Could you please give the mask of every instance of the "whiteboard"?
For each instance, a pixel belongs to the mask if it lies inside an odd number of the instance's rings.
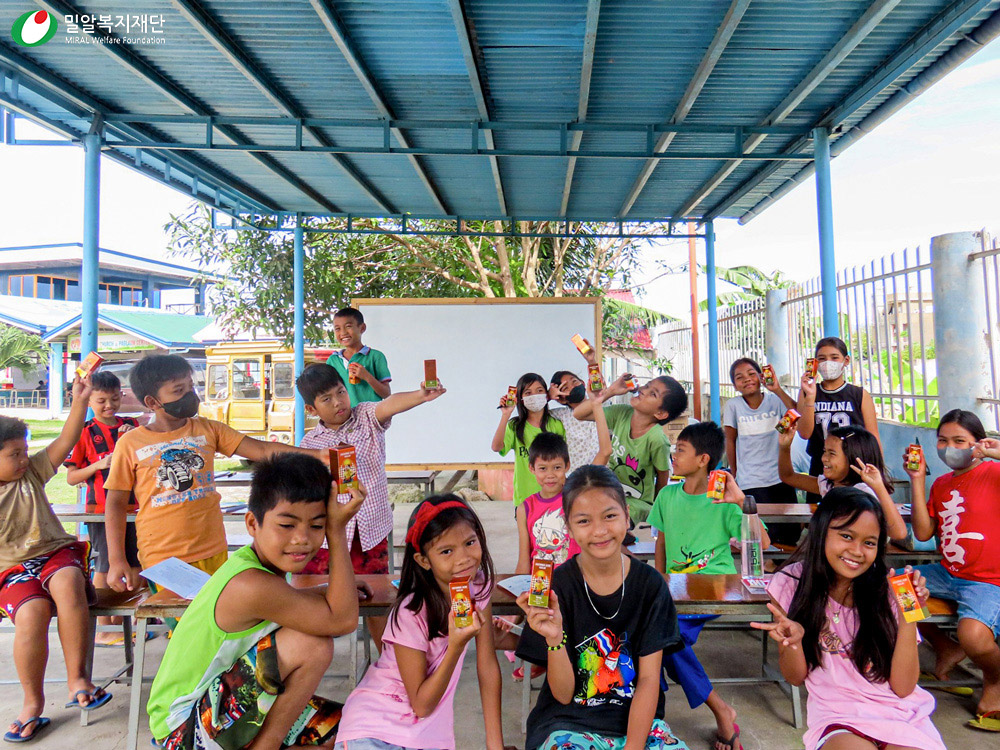
[[[489,448],[499,421],[498,400],[525,372],[537,372],[548,383],[554,371],[570,370],[585,378],[586,364],[570,339],[577,332],[600,348],[601,307],[599,298],[440,299],[357,299],[352,302],[365,318],[364,344],[383,352],[388,362],[393,393],[415,390],[424,378],[424,359],[437,359],[437,376],[448,392],[436,400],[394,417],[386,434],[387,463],[401,469],[440,469],[477,468],[487,464],[510,464],[513,454],[502,457]]]

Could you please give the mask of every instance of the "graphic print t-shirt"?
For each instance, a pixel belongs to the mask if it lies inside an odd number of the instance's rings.
[[[194,562],[225,552],[227,547],[219,496],[214,483],[214,457],[217,452],[229,456],[235,453],[244,435],[222,423],[194,416],[179,430],[163,433],[140,426],[120,436],[114,452],[109,476],[105,483],[105,490],[133,491],[139,506],[136,525],[140,561],[144,569],[172,556],[187,562]]]
[[[81,436],[68,459],[64,462],[64,466],[81,469],[98,462],[113,452],[122,427],[127,425],[131,428],[138,427],[138,422],[135,418],[116,416],[116,423],[113,427],[94,419],[88,420],[84,425]],[[97,512],[103,512],[105,508],[106,491],[104,485],[110,472],[110,468],[95,472],[87,481],[86,503],[96,505]],[[135,502],[133,497],[130,502]]]
[[[598,732],[605,736],[622,737],[626,735],[629,711],[637,680],[637,665],[642,657],[664,650],[673,651],[682,645],[674,606],[665,579],[650,566],[633,559],[625,581],[625,602],[621,589],[607,596],[590,595],[593,605],[604,615],[619,613],[609,620],[598,615],[587,598],[577,556],[555,569],[552,585],[559,599],[567,641],[566,649],[575,671],[574,697],[567,706],[554,699],[547,680],[527,721],[526,747],[536,748],[554,731]],[[546,665],[548,656],[545,640],[526,625],[516,655],[533,664]],[[664,694],[659,690],[655,717],[664,717]]]
[[[631,438],[631,419],[633,412],[632,406],[618,404],[605,407],[605,414],[612,441],[612,454],[608,466],[623,484],[632,520],[637,523],[646,521],[654,500],[657,471],[664,471],[670,468],[670,444],[661,426],[655,425],[639,438]]]
[[[814,430],[807,443],[806,449],[811,458],[810,475],[815,476],[822,474],[822,464],[821,459],[825,440],[831,429],[838,427],[847,427],[853,425],[864,427],[864,419],[861,411],[864,389],[856,385],[846,383],[835,391],[826,391],[821,384],[817,385],[814,416],[815,420]]]
[[[1000,463],[987,461],[967,472],[957,476],[950,472],[938,478],[932,486],[928,506],[929,515],[937,524],[937,534],[942,555],[942,564],[951,574],[964,579],[1000,585],[1000,556],[996,552],[1000,539]]]
[[[705,493],[693,495],[684,492],[684,483],[676,483],[663,488],[658,495],[649,517],[649,523],[664,535],[667,573],[733,574],[737,572],[729,542],[731,538],[739,539],[742,517],[741,507],[731,503],[713,503]]]

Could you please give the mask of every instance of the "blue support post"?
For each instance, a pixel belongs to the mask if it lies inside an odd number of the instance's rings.
[[[50,346],[48,382],[48,391],[47,395],[49,412],[51,417],[56,419],[60,418],[64,404],[64,381],[63,342],[52,342]]]
[[[719,367],[719,352],[716,277],[715,242],[714,223],[710,219],[705,224],[707,287],[708,325],[708,341],[710,388],[710,407],[711,419],[721,425],[721,401]]]
[[[813,134],[820,259],[821,296],[823,317],[823,336],[840,336],[840,330],[837,303],[837,291],[831,181],[829,133],[826,128],[815,128]]]
[[[304,233],[301,214],[297,214],[294,235],[293,264],[294,343],[294,371],[296,379],[300,376],[304,368]],[[297,446],[302,440],[304,433],[305,418],[304,401],[296,388],[295,403],[294,442]]]
[[[100,191],[100,161],[101,137],[99,133],[91,133],[82,137],[85,155],[83,253],[80,281],[82,308],[81,331],[81,360],[91,352],[97,350],[98,340],[99,245]]]

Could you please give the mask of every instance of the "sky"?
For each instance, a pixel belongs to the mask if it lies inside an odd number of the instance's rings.
[[[837,268],[848,267],[919,245],[927,249],[931,237],[949,232],[982,229],[1000,234],[1000,139],[995,135],[1000,116],[1000,42],[996,41],[832,161],[833,201]],[[0,246],[76,242],[82,238],[83,151],[76,147],[0,147]],[[818,243],[814,181],[810,178],[744,227],[731,220],[716,220],[717,263],[722,266],[750,264],[770,272],[777,269],[798,282],[818,275]],[[164,224],[188,208],[191,198],[104,158],[102,162],[101,246],[153,258],[166,258]],[[677,267],[687,259],[687,241],[672,241],[647,250],[642,268],[633,276],[637,298],[647,306],[680,317],[689,309],[687,275],[660,277],[664,265]],[[52,137],[19,119],[18,138]],[[699,246],[699,260],[704,261],[704,248]]]

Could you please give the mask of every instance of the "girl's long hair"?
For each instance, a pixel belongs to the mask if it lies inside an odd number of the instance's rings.
[[[527,423],[529,411],[524,405],[523,400],[524,391],[530,385],[537,382],[541,385],[547,394],[547,383],[539,374],[529,372],[520,377],[516,385],[516,393],[517,416],[513,418],[515,434],[518,440],[523,444],[525,427]],[[550,418],[547,402],[542,412],[541,424],[541,432],[549,431],[547,428]]]
[[[864,483],[854,466],[859,458],[864,463],[874,465],[882,475],[882,479],[888,493],[893,494],[894,486],[885,466],[882,450],[875,435],[863,427],[853,425],[845,427],[837,427],[829,430],[828,437],[835,437],[840,439],[842,449],[848,464],[847,482],[856,485]]]
[[[390,614],[394,626],[398,626],[398,610],[408,596],[413,595],[406,608],[418,614],[426,606],[429,640],[447,635],[451,604],[450,597],[442,591],[432,572],[418,565],[415,559],[416,549],[408,540],[406,545],[397,595]],[[408,528],[412,527],[421,506],[426,503],[438,504],[448,501],[456,501],[463,504],[462,508],[451,507],[443,510],[428,523],[418,541],[421,550],[425,550],[440,536],[453,526],[464,523],[472,527],[479,539],[482,552],[480,570],[485,578],[485,588],[471,592],[475,599],[490,595],[495,584],[496,576],[493,562],[487,547],[485,531],[478,516],[459,496],[452,494],[430,496],[417,505],[410,517]],[[484,623],[484,627],[492,626],[488,623]]]
[[[841,529],[850,525],[865,512],[873,513],[878,520],[879,534],[877,554],[871,566],[852,582],[853,605],[857,614],[858,628],[849,655],[858,671],[871,682],[885,682],[889,680],[898,626],[896,617],[891,607],[885,551],[888,537],[886,521],[877,500],[861,490],[851,487],[836,487],[826,495],[811,520],[806,538],[782,567],[798,562],[802,564],[798,584],[788,610],[788,617],[803,626],[805,633],[801,645],[809,669],[819,668],[821,661],[820,637],[827,624],[827,601],[836,576],[827,560],[825,551],[827,535],[830,529]]]

